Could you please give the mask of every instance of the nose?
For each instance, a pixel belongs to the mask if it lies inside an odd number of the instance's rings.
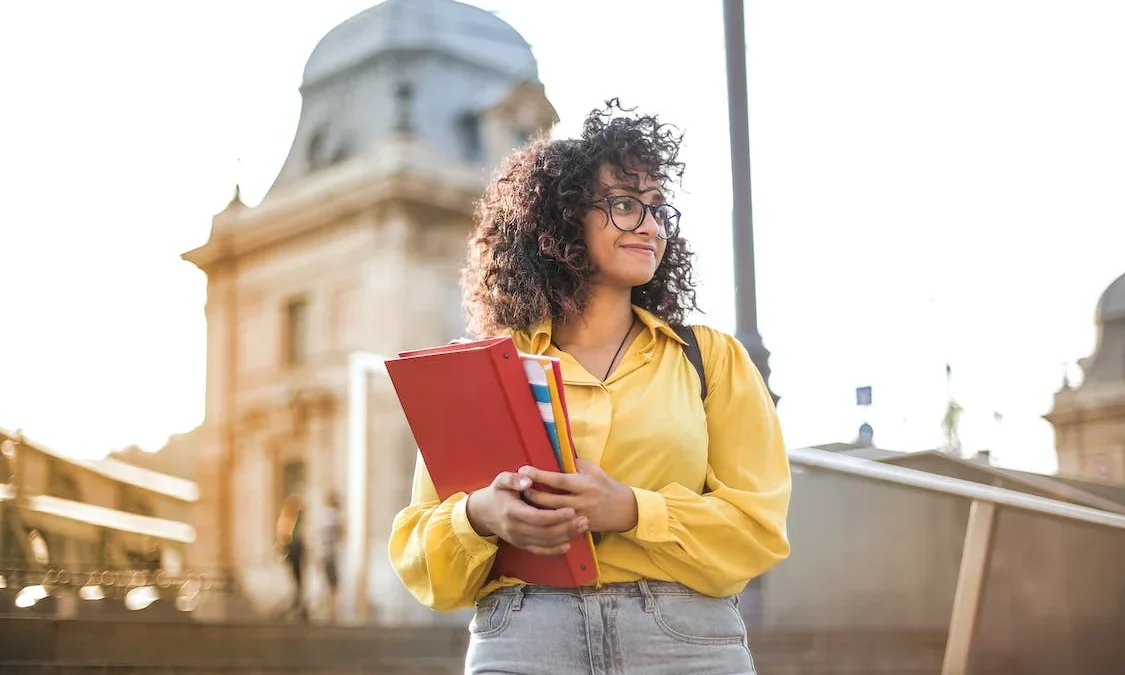
[[[662,228],[656,218],[656,211],[651,205],[643,204],[643,213],[641,222],[633,232],[649,238],[657,237]]]

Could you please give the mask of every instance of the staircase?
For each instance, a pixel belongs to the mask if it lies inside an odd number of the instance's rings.
[[[223,624],[165,623],[119,620],[88,621],[27,618],[0,618],[0,674],[123,674],[158,673],[162,675],[244,674],[261,675],[331,674],[336,675],[385,674],[406,675],[450,675],[461,672],[467,637],[464,629],[354,628],[262,623]]]
[[[945,633],[941,631],[877,631],[843,630],[798,631],[773,630],[751,634],[750,643],[759,672],[765,675],[937,675],[941,673],[945,647]],[[980,656],[971,663],[971,675],[1010,675],[1011,671],[1002,660]]]
[[[464,627],[390,628],[356,628],[264,623],[203,624],[142,621],[124,619],[64,620],[49,618],[0,617],[0,675],[16,674],[25,675],[135,675],[157,673],[164,675],[385,675],[450,675],[461,673],[467,637]],[[754,633],[750,641],[759,671],[765,675],[940,675],[945,635],[933,632],[881,631],[771,631]],[[996,675],[1007,672],[1001,663],[975,663],[971,675]]]

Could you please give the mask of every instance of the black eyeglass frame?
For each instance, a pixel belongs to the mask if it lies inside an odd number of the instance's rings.
[[[669,203],[653,204],[647,204],[635,196],[629,195],[611,195],[595,200],[591,203],[591,207],[599,207],[603,202],[608,206],[605,210],[610,221],[620,232],[633,232],[643,223],[646,216],[651,213],[658,226],[657,237],[663,240],[669,240],[679,235],[679,223],[682,213],[675,207]],[[630,200],[640,205],[641,209],[641,214],[633,228],[624,228],[617,223],[613,213],[614,201]],[[657,211],[665,208],[671,212],[671,228],[666,225],[662,227]],[[660,233],[663,228],[663,235]]]

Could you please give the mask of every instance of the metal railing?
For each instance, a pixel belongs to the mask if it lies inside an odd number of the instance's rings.
[[[796,465],[847,474],[861,478],[970,499],[970,510],[962,550],[941,675],[965,675],[968,671],[969,657],[991,557],[997,514],[1000,508],[1011,508],[1125,531],[1125,515],[1117,514],[969,481],[810,448],[789,449],[790,462]]]
[[[210,574],[200,571],[173,571],[157,567],[146,569],[115,569],[93,565],[77,566],[24,567],[0,567],[0,593],[11,595],[11,610],[14,616],[19,616],[49,598],[58,598],[71,593],[84,602],[121,601],[125,609],[133,611],[144,610],[160,599],[170,600],[178,611],[191,613],[205,595],[213,593],[226,594],[237,590],[230,576]]]

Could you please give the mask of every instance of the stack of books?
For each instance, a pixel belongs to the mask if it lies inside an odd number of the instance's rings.
[[[542,470],[573,473],[577,471],[560,363],[556,358],[519,353],[511,337],[502,337],[402,352],[385,365],[415,440],[440,499],[486,487],[500,472],[514,472],[526,464]],[[593,536],[587,532],[574,538],[567,553],[556,556],[540,556],[501,541],[491,576],[518,579],[526,583],[559,587],[583,586],[599,578]],[[535,489],[550,490],[536,484]]]

